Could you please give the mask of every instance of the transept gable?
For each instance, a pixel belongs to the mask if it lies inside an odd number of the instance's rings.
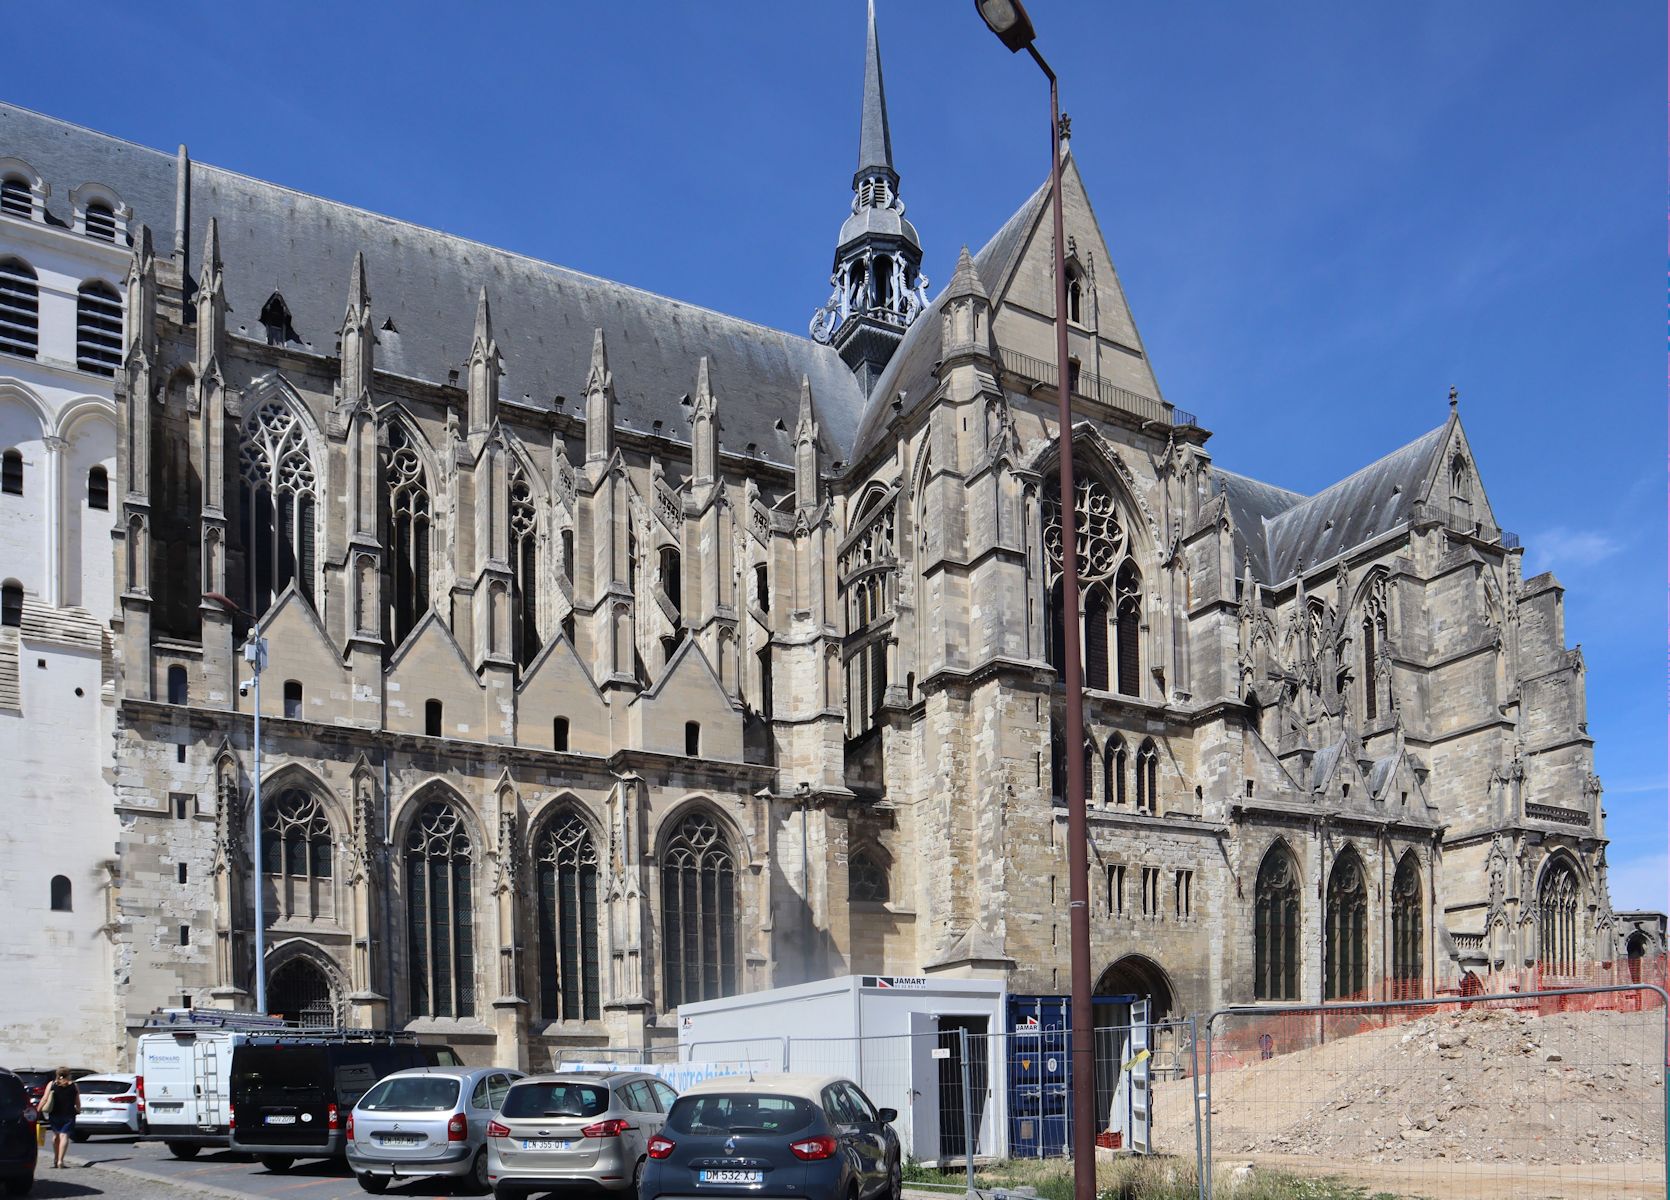
[[[653,685],[632,700],[628,709],[637,746],[654,752],[683,755],[687,750],[690,724],[696,724],[700,759],[740,761],[742,757],[742,717],[740,704],[729,695],[695,640],[686,638]]]
[[[524,673],[517,692],[517,743],[537,747],[553,746],[553,722],[559,718],[567,722],[567,750],[578,753],[600,755],[610,752],[609,711],[591,674],[567,638],[559,634],[550,640]]]
[[[269,665],[263,677],[263,710],[265,716],[282,716],[284,711],[284,680],[298,681],[303,687],[302,719],[310,721],[314,703],[321,705],[317,711],[326,713],[337,711],[332,696],[345,696],[351,683],[341,656],[315,610],[292,579],[258,623],[261,635],[269,642]]]
[[[1411,498],[1438,512],[1447,512],[1459,519],[1479,522],[1484,530],[1495,530],[1496,523],[1475,459],[1457,411],[1453,410],[1443,429],[1444,436],[1438,451],[1427,465],[1426,476]]]

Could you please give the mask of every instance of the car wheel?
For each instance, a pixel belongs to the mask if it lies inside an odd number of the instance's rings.
[[[896,1158],[889,1169],[889,1180],[886,1195],[888,1200],[902,1200],[902,1163]]]
[[[478,1151],[473,1160],[469,1177],[470,1189],[473,1194],[484,1195],[491,1193],[493,1189],[489,1175],[488,1148],[484,1145]]]
[[[382,1194],[386,1189],[389,1182],[387,1177],[366,1172],[359,1174],[357,1178],[360,1187],[365,1191],[372,1194]]]
[[[5,1185],[6,1194],[14,1196],[24,1196],[30,1193],[34,1185],[35,1180],[32,1174],[23,1178],[14,1178],[6,1180]]]
[[[91,1136],[90,1132],[77,1129],[70,1134],[72,1142],[77,1144],[84,1143],[89,1140]]]
[[[271,1173],[284,1173],[289,1171],[293,1163],[293,1157],[281,1155],[261,1155],[258,1161]]]
[[[641,1156],[636,1162],[631,1184],[630,1195],[635,1198],[641,1196],[641,1184],[646,1160]]]
[[[167,1149],[172,1156],[178,1159],[191,1159],[197,1157],[202,1147],[196,1144],[171,1141],[166,1143]]]

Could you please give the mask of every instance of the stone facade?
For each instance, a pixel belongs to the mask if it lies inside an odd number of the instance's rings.
[[[257,888],[262,889],[269,1007],[296,1017],[418,1029],[477,1059],[537,1067],[557,1052],[668,1039],[679,1001],[856,971],[996,976],[1025,993],[1067,989],[1067,887],[1062,755],[1070,738],[1088,753],[1093,939],[1104,993],[1142,992],[1173,1013],[1233,1002],[1454,989],[1465,973],[1539,964],[1555,979],[1636,948],[1662,953],[1662,923],[1612,914],[1580,652],[1567,646],[1557,580],[1521,578],[1519,544],[1496,523],[1457,412],[1415,442],[1308,498],[1218,468],[1199,420],[1165,402],[1070,151],[1063,162],[1080,571],[1085,584],[1086,729],[1062,729],[1053,276],[1048,187],[1038,190],[930,303],[891,157],[872,14],[859,174],[812,339],[793,337],[133,146],[107,156],[138,211],[126,284],[125,368],[116,385],[113,731],[104,796],[120,829],[112,940],[119,1016],[131,1026],[158,1004],[251,1005]],[[6,108],[0,151],[45,172],[94,134]],[[254,634],[269,646],[258,688],[241,649]]]

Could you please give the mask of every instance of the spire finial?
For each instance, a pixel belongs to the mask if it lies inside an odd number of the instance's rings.
[[[218,220],[212,216],[207,223],[203,261],[203,268],[205,272],[214,272],[219,270],[222,265],[220,254],[220,247],[218,231]]]
[[[889,129],[876,26],[874,0],[870,0],[869,6],[861,123],[861,138],[858,167],[854,182],[855,189],[863,178],[880,174],[888,178],[890,184],[897,186],[897,176],[893,167]]]
[[[1449,390],[1448,400],[1450,409],[1453,414],[1456,411],[1458,406],[1459,393],[1457,388],[1452,385]]]
[[[351,271],[350,292],[348,302],[351,311],[357,312],[369,302],[369,293],[363,251],[356,251]]]
[[[491,343],[492,339],[490,308],[487,288],[483,286],[479,292],[474,335],[476,340],[486,345]]]

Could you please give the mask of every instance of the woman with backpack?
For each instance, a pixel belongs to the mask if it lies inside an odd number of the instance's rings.
[[[39,1106],[39,1111],[54,1136],[54,1168],[64,1168],[66,1164],[64,1160],[74,1133],[76,1119],[81,1107],[78,1089],[68,1067],[60,1067],[46,1089]]]

